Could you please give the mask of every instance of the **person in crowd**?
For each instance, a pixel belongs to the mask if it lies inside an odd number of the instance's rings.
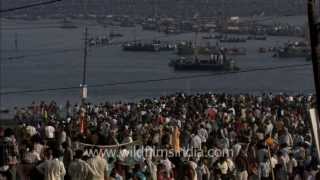
[[[108,179],[108,164],[106,160],[98,154],[99,155],[93,155],[88,161],[89,166],[92,171],[90,175],[89,179],[94,180],[103,180]],[[99,151],[99,149],[97,149],[95,150]]]
[[[68,174],[71,180],[88,180],[90,175],[90,174],[94,173],[91,171],[93,171],[89,165],[86,161],[82,160],[83,156],[83,151],[81,150],[76,150],[74,158],[75,159],[71,161],[68,167]]]
[[[59,150],[61,149],[54,149],[52,152],[52,157],[50,153],[48,157],[47,156],[47,160],[40,164],[36,167],[38,171],[44,175],[44,179],[47,180],[63,180],[66,173],[66,171],[63,163],[61,160],[61,159],[63,156],[61,151]]]

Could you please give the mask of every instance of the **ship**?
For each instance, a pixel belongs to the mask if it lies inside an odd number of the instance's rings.
[[[177,44],[176,54],[177,53],[179,55],[192,55],[194,52],[193,43],[190,41],[183,41]]]
[[[246,48],[242,47],[236,47],[234,48],[221,48],[222,51],[227,55],[233,56],[237,56],[246,55],[247,53],[247,52]]]
[[[224,38],[220,39],[220,42],[223,43],[243,43],[247,41],[247,39],[246,38],[236,37],[222,37]]]
[[[60,28],[65,29],[74,29],[79,27],[76,25],[70,20],[66,18],[61,22],[61,24]]]
[[[109,34],[109,38],[123,37],[123,34],[114,32],[115,31],[111,31]]]
[[[193,43],[189,41],[185,41],[187,42],[181,42],[177,45],[176,52],[177,50],[177,55],[183,56],[188,55],[193,55],[196,50],[198,54],[203,55],[208,55],[217,51],[222,51],[227,55],[235,56],[242,55],[246,55],[247,53],[247,52],[246,48],[240,47],[228,48],[224,47],[220,47],[218,43],[216,46],[212,46],[209,44],[206,46],[195,48],[194,47]]]
[[[158,25],[155,19],[149,18],[141,24],[143,30],[153,31],[158,29]]]
[[[218,39],[219,40],[223,38],[224,37],[220,34],[218,34],[212,35],[214,34],[210,34],[202,36],[202,39]]]
[[[130,42],[123,44],[123,46],[122,47],[124,51],[143,51],[156,52],[160,51],[160,48],[161,46],[159,41],[154,41],[151,43],[143,43],[139,41],[132,41],[134,42]]]
[[[278,49],[274,55],[274,57],[283,58],[300,58],[298,57],[305,58],[310,57],[311,53],[310,47],[305,42],[295,41],[297,42],[292,42],[285,44],[285,46],[281,48]]]
[[[97,36],[99,37],[90,38],[88,39],[88,43],[89,47],[100,46],[105,46],[110,44],[112,42],[105,36]]]
[[[246,39],[251,40],[267,40],[267,37],[263,35],[251,35],[253,36],[248,36],[248,38]]]
[[[168,51],[172,51],[176,49],[176,48],[175,44],[168,43],[162,42],[158,40],[155,40],[151,42],[153,43],[143,43],[139,41],[136,41],[125,43],[122,47],[124,51],[142,51],[151,52]]]
[[[180,57],[177,59],[171,61],[169,65],[173,67],[175,71],[231,71],[239,69],[234,65],[234,61],[231,59],[227,59],[225,55],[222,53],[215,53],[217,54],[206,55],[194,56],[184,57]]]

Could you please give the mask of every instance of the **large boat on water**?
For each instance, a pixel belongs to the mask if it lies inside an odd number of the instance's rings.
[[[67,29],[74,29],[79,27],[70,20],[66,18],[61,22],[60,28]]]
[[[237,37],[222,37],[224,38],[220,39],[220,42],[223,43],[243,43],[247,41],[247,38]]]
[[[158,40],[155,40],[151,43],[143,43],[139,41],[135,41],[126,43],[122,46],[124,51],[142,51],[151,52],[168,51],[172,51],[176,48],[174,44],[166,43],[164,43]]]
[[[249,35],[247,39],[250,40],[267,40],[267,37],[263,35],[251,35],[250,37]]]
[[[219,48],[227,55],[233,56],[237,56],[246,55],[247,53],[247,52],[246,48],[242,47],[236,47],[232,48]]]
[[[109,33],[109,38],[112,38],[123,37],[123,34],[112,31]]]
[[[218,39],[219,40],[223,38],[223,35],[219,34],[209,34],[202,36],[202,39]]]
[[[298,58],[300,57],[305,58],[310,57],[311,53],[310,47],[305,42],[295,41],[297,42],[292,42],[288,43],[283,47],[278,49],[274,55],[274,57],[285,58]]]
[[[108,36],[100,36],[96,37],[93,37],[88,39],[88,43],[89,47],[93,47],[104,46],[109,45],[111,42],[111,40],[106,37]]]
[[[177,44],[176,53],[181,56],[192,55],[195,53],[197,53],[201,55],[209,55],[218,51],[220,51],[226,54],[227,55],[233,56],[246,55],[247,53],[247,52],[246,48],[242,47],[232,47],[234,48],[226,47],[222,47],[217,44],[218,45],[213,46],[209,44],[207,46],[203,46],[196,48],[194,46],[192,42],[188,41],[184,41]]]
[[[171,66],[176,70],[181,71],[231,71],[239,69],[235,66],[235,62],[231,59],[227,59],[224,53],[220,52],[218,53],[207,55],[201,55],[185,57],[180,57],[177,59],[173,60],[168,64]]]

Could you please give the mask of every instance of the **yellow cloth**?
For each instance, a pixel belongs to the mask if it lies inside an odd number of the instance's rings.
[[[175,152],[180,152],[180,131],[178,127],[177,126],[174,130],[172,140],[172,144]]]
[[[272,143],[274,143],[272,138],[270,136],[266,141],[266,143],[270,146],[274,144]]]

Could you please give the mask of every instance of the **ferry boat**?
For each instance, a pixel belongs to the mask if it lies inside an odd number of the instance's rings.
[[[233,56],[237,56],[246,55],[247,53],[247,52],[246,48],[242,47],[236,47],[234,48],[222,48],[221,50],[227,55]]]
[[[231,59],[227,59],[225,55],[222,53],[217,53],[215,54],[207,55],[183,57],[178,57],[180,58],[171,61],[169,65],[169,66],[173,66],[174,70],[181,71],[231,71],[239,69],[235,66],[235,62]]]
[[[224,38],[220,39],[220,42],[223,43],[243,43],[247,41],[247,39],[246,38],[236,37],[222,37]]]
[[[297,58],[302,57],[307,58],[305,57],[310,57],[311,53],[310,47],[306,44],[308,43],[302,42],[297,41],[295,42],[288,43],[283,47],[278,49],[274,55],[274,57],[283,58]]]
[[[175,44],[168,43],[159,41],[160,40],[155,40],[151,43],[143,43],[139,41],[130,42],[123,44],[122,48],[123,48],[124,51],[144,51],[151,52],[168,51],[172,51],[176,49],[176,48]]]
[[[88,39],[88,43],[89,47],[100,46],[104,46],[109,45],[111,41],[105,36],[98,36],[100,37],[96,37]]]
[[[255,35],[251,36],[247,36],[249,37],[246,39],[251,40],[267,40],[267,37],[263,35]]]
[[[111,31],[109,34],[109,36],[110,38],[123,37],[123,34],[114,32],[115,31]]]
[[[202,39],[219,39],[219,40],[223,38],[224,37],[220,34],[218,34],[212,35],[214,34],[210,34],[202,36]]]

